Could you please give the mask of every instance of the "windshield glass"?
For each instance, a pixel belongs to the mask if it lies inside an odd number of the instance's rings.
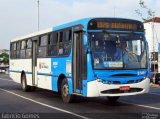
[[[94,69],[129,69],[146,68],[147,66],[146,44],[143,35],[131,34],[119,34],[113,33],[115,34],[107,33],[95,32],[97,33],[91,33],[90,35],[91,47],[93,63]]]

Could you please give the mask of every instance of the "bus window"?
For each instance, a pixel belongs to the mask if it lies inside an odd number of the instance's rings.
[[[64,30],[63,32],[59,32],[59,48],[58,52],[59,56],[68,56],[70,53],[71,46],[72,32],[71,30]]]
[[[49,35],[48,33],[48,45],[51,45],[51,40],[53,36],[54,35],[50,33]]]
[[[32,54],[31,55],[32,48],[31,50],[32,46],[32,42],[30,38],[29,40],[28,38],[27,43],[26,56],[26,58],[31,58]]]
[[[21,44],[20,57],[21,58],[25,58],[25,53],[26,45],[26,41],[22,41]]]
[[[17,44],[16,43],[12,44],[14,45],[13,48],[14,52],[16,49]]]
[[[14,43],[14,58],[16,58],[16,51],[17,43]]]
[[[63,32],[59,32],[59,43],[62,43],[64,35],[63,36]]]
[[[72,35],[72,31],[70,30],[66,30],[65,35],[64,48],[64,55],[66,55],[66,56],[70,54],[71,48],[71,43]]]
[[[27,42],[27,48],[32,48],[32,42],[30,38]]]
[[[16,58],[20,58],[20,49],[21,43],[19,42],[17,42],[16,54]]]
[[[50,35],[50,39],[49,37],[50,41],[50,44],[48,44],[48,56],[52,56],[56,57],[57,56],[58,42],[58,32],[52,32]]]
[[[38,52],[38,56],[41,57],[46,57],[47,50],[48,36],[49,35],[43,35],[45,36],[41,36],[39,41]]]
[[[63,56],[64,50],[64,43],[63,45],[64,37],[64,33],[62,31],[58,33],[59,37],[59,45],[58,54],[59,56]]]
[[[16,43],[12,43],[11,46],[11,59],[14,58],[12,59],[16,58]]]

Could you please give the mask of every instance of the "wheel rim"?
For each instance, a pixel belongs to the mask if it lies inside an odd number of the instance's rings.
[[[69,89],[67,84],[66,84],[64,85],[63,86],[63,91],[62,89],[63,96],[67,97],[69,94]]]

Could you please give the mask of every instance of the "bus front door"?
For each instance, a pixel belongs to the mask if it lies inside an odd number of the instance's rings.
[[[32,84],[33,86],[37,86],[37,42],[38,38],[34,38],[32,44]]]
[[[86,63],[86,55],[85,48],[83,44],[83,32],[81,31],[77,32],[74,32],[73,49],[72,48],[73,55],[72,64],[73,62],[72,67],[73,81],[74,93],[77,93],[82,94],[82,81],[86,79],[86,66],[87,68]]]

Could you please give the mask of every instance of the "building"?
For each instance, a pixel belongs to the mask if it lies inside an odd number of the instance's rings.
[[[150,59],[151,63],[150,61],[151,65],[151,72],[160,72],[160,17],[155,17],[151,19],[144,22],[144,26],[146,31],[146,38],[148,42],[149,46]]]
[[[1,49],[3,50],[0,50],[0,54],[5,53],[9,54],[9,50],[5,49]]]

